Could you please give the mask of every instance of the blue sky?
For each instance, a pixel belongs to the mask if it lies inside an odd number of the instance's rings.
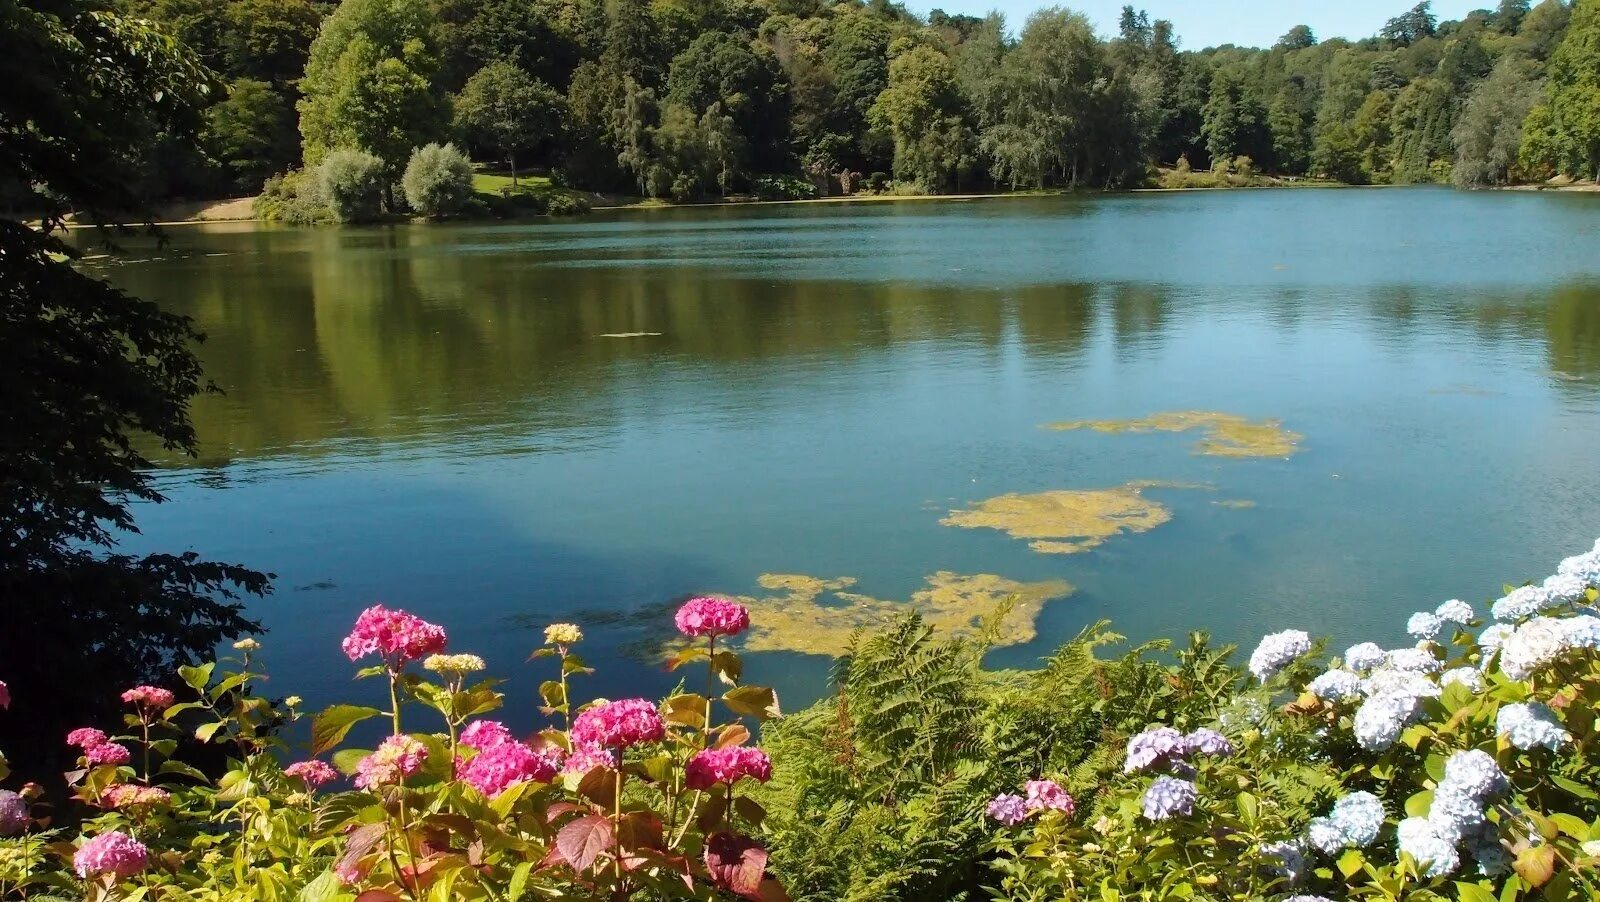
[[[1152,19],[1164,18],[1173,21],[1183,49],[1196,50],[1225,43],[1267,47],[1296,24],[1309,24],[1319,39],[1338,37],[1357,39],[1374,35],[1387,20],[1410,8],[1417,0],[1215,0],[1211,2],[1146,0],[1131,5],[1146,9]],[[948,13],[984,14],[993,8],[1003,12],[1012,31],[1019,30],[1030,11],[1052,4],[1027,0],[907,0],[907,7],[923,14],[936,7]],[[1086,14],[1102,34],[1114,33],[1124,0],[1077,0],[1060,4]],[[1497,0],[1434,0],[1433,11],[1440,20],[1459,19],[1472,9],[1495,7]]]

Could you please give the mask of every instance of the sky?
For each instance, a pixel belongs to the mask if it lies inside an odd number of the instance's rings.
[[[1084,13],[1104,36],[1115,32],[1123,3],[1147,10],[1151,20],[1166,18],[1174,23],[1181,49],[1196,50],[1228,43],[1244,46],[1269,47],[1295,24],[1308,24],[1319,40],[1334,37],[1357,39],[1373,36],[1387,20],[1409,9],[1417,0],[1179,0],[1064,0],[1059,4]],[[995,8],[1004,14],[1012,32],[1019,32],[1029,12],[1053,3],[1036,0],[907,0],[906,7],[923,14],[936,7],[948,13],[982,15]],[[1434,0],[1433,12],[1441,21],[1460,18],[1473,9],[1494,7],[1497,0]]]

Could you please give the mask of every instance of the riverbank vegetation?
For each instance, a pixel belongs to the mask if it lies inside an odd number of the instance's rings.
[[[224,663],[188,667],[120,694],[127,716],[64,734],[78,756],[65,809],[49,807],[39,786],[0,791],[0,893],[23,897],[377,900],[554,898],[820,900],[1039,899],[1566,899],[1595,896],[1600,834],[1595,702],[1600,702],[1600,541],[1540,583],[1511,588],[1483,614],[1458,599],[1424,607],[1405,623],[1414,645],[1356,644],[1329,659],[1303,630],[1267,634],[1242,664],[1201,635],[1129,648],[1102,624],[1090,627],[1031,671],[986,671],[989,631],[940,639],[915,613],[853,637],[835,669],[833,697],[786,717],[773,690],[749,684],[737,649],[752,619],[744,605],[718,596],[689,599],[673,617],[680,639],[668,666],[685,674],[668,698],[578,701],[586,675],[580,625],[552,623],[531,660],[550,671],[536,699],[506,698],[478,655],[449,652],[445,627],[377,605],[362,612],[340,648],[364,676],[388,684],[386,708],[337,704],[311,715],[297,697],[265,697],[262,643],[245,638]],[[282,741],[283,726],[310,719],[309,757]],[[227,761],[212,775],[184,760],[213,746]]]
[[[924,19],[895,3],[747,0],[252,0],[116,0],[119,10],[150,19],[185,43],[227,86],[211,94],[198,148],[158,135],[143,149],[142,186],[152,196],[256,192],[272,177],[261,212],[272,219],[342,218],[317,196],[315,171],[335,152],[358,150],[382,162],[381,213],[408,210],[398,183],[418,147],[452,142],[517,183],[531,170],[565,190],[689,201],[734,195],[778,199],[854,193],[975,193],[1026,188],[1211,187],[1283,184],[1309,178],[1351,183],[1453,182],[1467,186],[1599,176],[1600,2],[1507,0],[1457,21],[1437,22],[1426,1],[1398,15],[1370,39],[1322,39],[1298,25],[1270,48],[1183,48],[1170,23],[1128,6],[1114,27],[1053,6],[1017,23],[934,11]]]

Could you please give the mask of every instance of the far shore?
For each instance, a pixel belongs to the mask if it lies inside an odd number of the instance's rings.
[[[1401,187],[1390,185],[1348,185],[1343,183],[1307,179],[1299,181],[1259,185],[1187,187],[1142,187],[1113,192],[1058,189],[945,194],[862,194],[788,200],[768,200],[741,197],[686,203],[678,203],[649,199],[618,202],[612,197],[596,194],[590,195],[594,210],[661,210],[740,206],[777,206],[855,203],[963,201],[1018,198],[1062,197],[1077,194],[1123,193],[1142,194],[1314,188],[1374,188]],[[153,225],[170,226],[204,224],[266,222],[254,214],[255,196],[214,200],[176,202],[158,205]],[[1600,193],[1600,184],[1581,181],[1522,184],[1493,187],[1485,190],[1584,193]],[[89,224],[69,223],[69,228],[90,228]],[[119,225],[138,226],[146,223],[130,222]],[[484,222],[517,220],[479,220]],[[523,219],[545,218],[530,216]]]

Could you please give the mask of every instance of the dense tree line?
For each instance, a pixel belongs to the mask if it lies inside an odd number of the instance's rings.
[[[480,160],[551,171],[575,187],[681,199],[750,190],[760,175],[799,176],[824,189],[882,187],[933,192],[995,187],[1118,187],[1145,183],[1156,166],[1262,172],[1363,183],[1453,181],[1467,186],[1600,173],[1600,0],[1506,0],[1457,21],[1438,22],[1426,1],[1393,18],[1368,40],[1318,39],[1306,25],[1292,28],[1271,48],[1182,49],[1171,23],[1126,6],[1112,37],[1101,37],[1085,17],[1058,6],[1038,10],[1015,30],[1001,18],[932,13],[923,19],[886,0],[211,0],[115,0],[171,30],[230,86],[209,111],[199,154],[156,142],[145,166],[154,191],[254,190],[271,173],[319,164],[333,150],[358,150],[382,160],[388,205],[414,148],[455,139]]]

